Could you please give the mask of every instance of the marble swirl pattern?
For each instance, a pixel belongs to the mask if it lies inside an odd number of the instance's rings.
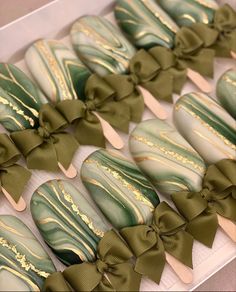
[[[117,27],[114,26],[111,22],[100,16],[83,16],[76,21],[72,27],[70,34],[73,46],[78,55],[85,64],[93,71],[102,76],[109,74],[122,74],[128,72],[129,64],[129,60],[132,58],[136,51],[129,41],[124,37]]]
[[[217,84],[216,91],[218,99],[222,106],[227,110],[230,115],[236,119],[236,69],[232,69],[225,72],[218,81]]]
[[[206,162],[210,164],[226,158],[231,159],[236,159],[236,134],[235,121],[215,100],[203,93],[190,93],[181,97],[174,106],[174,121],[177,128],[184,138],[190,143]]]
[[[0,291],[40,291],[42,288],[45,280],[51,273],[55,272],[55,268],[51,260],[39,242],[24,223],[16,217],[8,215],[0,215]]]
[[[15,66],[11,64],[4,63],[0,63],[0,123],[9,131],[15,131],[27,129],[37,127],[38,123],[38,112],[43,103],[48,102],[44,96],[37,86],[30,80],[26,74]]]
[[[80,98],[85,99],[84,92],[85,84],[88,78],[91,74],[89,70],[78,58],[73,51],[66,47],[62,42],[55,40],[38,40],[28,49],[25,55],[25,61],[34,78],[48,98],[53,102],[64,100],[68,100]]]
[[[109,229],[108,225],[104,222],[95,210],[74,185],[66,181],[60,180],[52,180],[41,185],[34,193],[31,200],[31,212],[34,220],[43,238],[58,258],[66,265],[70,265],[86,261],[93,261],[96,256],[97,245],[99,241]]]
[[[212,22],[214,17],[215,10],[219,8],[217,2],[213,0],[155,0],[174,20],[179,26],[189,26],[195,23],[201,23],[208,24]]]
[[[100,209],[113,226],[119,229],[126,226],[130,226],[139,224],[148,223],[152,217],[152,213],[159,202],[158,196],[148,181],[139,170],[136,165],[118,152],[109,150],[100,149],[91,154],[84,162],[81,169],[81,177],[84,184],[90,193],[95,202]]]
[[[148,120],[141,123],[137,126],[131,134],[129,142],[130,151],[135,161],[139,167],[157,189],[164,194],[170,195],[173,192],[186,190],[198,192],[201,189],[202,181],[205,171],[205,165],[201,157],[197,153],[176,130],[165,122],[157,119],[154,120]]]
[[[121,28],[126,34],[134,45],[139,48],[143,48],[148,49],[154,46],[161,45],[171,49],[174,45],[174,39],[175,35],[178,30],[178,27],[175,23],[165,12],[161,7],[157,5],[155,0],[137,0],[133,1],[125,0],[117,0],[115,10],[115,16],[118,23]]]

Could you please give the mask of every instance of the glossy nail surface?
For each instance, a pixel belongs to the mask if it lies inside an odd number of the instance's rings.
[[[106,150],[101,149],[96,151],[89,156],[84,162],[81,169],[81,174],[82,180],[97,205],[112,224],[116,228],[146,223],[151,219],[152,213],[159,202],[159,198],[149,182],[142,174],[134,163],[116,151]]]
[[[103,221],[91,205],[77,189],[74,185],[66,181],[60,180],[52,180],[41,185],[33,194],[31,202],[31,213],[40,232],[45,241],[61,261],[66,265],[70,265],[86,261],[93,261],[96,256],[96,251],[98,242],[109,229],[108,225]]]
[[[55,272],[55,268],[50,258],[36,238],[24,223],[15,216],[5,215],[0,215],[0,291],[38,291],[42,290],[45,279],[52,273]]]
[[[205,94],[201,93],[190,93],[181,97],[176,103],[174,107],[174,121],[177,128],[182,135],[195,149],[207,163],[211,164],[225,158],[234,159],[236,158],[236,137],[235,120],[214,100]]]
[[[183,137],[172,127],[165,122],[157,119],[155,120],[148,120],[141,123],[137,126],[131,134],[129,142],[130,147],[130,151],[136,163],[143,172],[150,180],[157,189],[163,193],[169,195],[173,192],[186,190],[191,191],[200,191],[202,184],[202,178],[205,172],[205,165],[202,159]]]

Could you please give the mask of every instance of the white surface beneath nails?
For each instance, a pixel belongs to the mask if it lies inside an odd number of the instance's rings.
[[[236,257],[236,247],[224,233],[218,230],[212,250],[195,241],[193,250],[194,278],[194,282],[189,285],[182,284],[171,269],[167,265],[165,268],[160,285],[157,285],[151,281],[146,279],[142,280],[141,291],[189,291],[194,289],[228,262]],[[58,269],[63,269],[64,267],[56,258],[44,243],[33,222],[30,212],[29,204],[32,194],[37,187],[49,179],[61,178],[65,179],[62,174],[58,173],[53,174],[41,171],[34,171],[30,182],[26,188],[24,197],[28,204],[27,210],[22,213],[17,213],[12,210],[4,199],[0,198],[1,202],[0,207],[0,214],[11,214],[20,218],[32,231],[43,245],[50,255]],[[215,74],[214,81],[210,80],[211,83],[214,87],[218,78],[225,70],[236,66],[236,61],[230,60],[217,59],[215,62]],[[97,148],[90,146],[81,146],[76,155],[73,162],[77,169],[79,170],[84,159]],[[88,197],[90,197],[81,182],[79,175],[70,181]],[[125,142],[125,146],[122,153],[130,157],[128,149],[128,135],[120,133]],[[184,86],[183,94],[192,91],[197,91],[197,88],[189,82]],[[162,103],[168,112],[168,122],[172,122],[171,114],[172,110],[172,106],[163,102]],[[155,117],[147,109],[144,114],[143,120]],[[16,64],[28,73],[26,69],[23,61]],[[69,40],[67,36],[63,40],[65,44],[69,44]],[[131,124],[130,131],[135,127],[135,124]],[[232,283],[233,288],[234,286],[236,291],[236,283]],[[215,97],[215,91],[210,95]],[[110,149],[110,144],[106,146]],[[174,96],[175,101],[178,97]],[[163,201],[166,198],[162,197]],[[235,0],[233,0],[234,5]]]

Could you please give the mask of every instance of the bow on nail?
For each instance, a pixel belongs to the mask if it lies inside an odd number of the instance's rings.
[[[209,77],[213,77],[213,71],[214,51],[210,49],[205,48],[205,44],[203,40],[195,33],[191,29],[187,27],[182,27],[177,33],[175,37],[175,45],[173,49],[158,46],[153,48],[148,51],[153,57],[157,63],[162,64],[164,63],[169,64],[166,72],[172,75],[173,80],[171,84],[173,83],[173,91],[179,94],[181,91],[187,78],[187,67],[205,76]]]
[[[205,43],[205,46],[210,48],[215,51],[216,56],[221,57],[231,57],[231,51],[236,52],[236,12],[230,5],[226,4],[216,11],[214,17],[213,23],[209,24],[209,25],[197,23],[193,24],[191,27]]]
[[[168,69],[169,69],[173,66],[173,62],[171,58],[159,58],[158,54],[156,59],[151,53],[141,49],[133,57],[130,62],[130,72],[129,79],[135,86],[140,85],[147,89],[155,97],[159,99],[164,100],[168,102],[172,102],[173,83],[173,79],[172,75],[168,73]]]
[[[20,151],[25,156],[28,168],[51,171],[55,171],[59,170],[58,165],[59,161],[66,170],[67,170],[78,147],[78,143],[73,136],[63,130],[67,124],[66,120],[62,117],[60,113],[49,104],[44,104],[39,112],[39,129],[28,129],[11,133],[11,137]]]
[[[187,266],[192,267],[192,251],[193,239],[191,235],[184,231],[185,222],[167,203],[163,202],[156,207],[153,216],[153,221],[151,225],[140,225],[132,227],[128,227],[121,230],[121,234],[126,241],[136,257],[135,271],[143,275],[145,275],[157,283],[159,284],[165,264],[165,252],[166,252],[172,255]]]
[[[85,102],[78,100],[68,100],[60,102],[57,106],[58,109],[70,123],[75,123],[75,135],[80,144],[93,145],[101,147],[105,147],[105,140],[102,127],[100,122],[96,115],[93,112],[97,113],[105,120],[113,126],[127,133],[128,131],[130,116],[129,107],[120,99],[115,97],[115,90],[106,82],[100,77],[94,74],[89,77],[89,78],[86,84],[85,93],[87,98]]]
[[[98,244],[98,259],[93,263],[84,263],[71,266],[61,273],[52,274],[46,281],[44,287],[44,291],[139,291],[139,288],[141,279],[141,275],[135,272],[130,261],[133,255],[124,242],[114,231],[108,231]],[[71,290],[69,286],[73,289]]]
[[[31,174],[28,170],[21,166],[16,164],[19,159],[21,155],[13,143],[6,134],[0,134],[0,183],[1,187],[5,189],[12,197],[17,204],[22,194],[24,187],[30,178]]]
[[[201,191],[197,193],[193,192],[179,192],[172,195],[172,198],[176,206],[182,215],[186,218],[188,222],[186,227],[186,231],[193,235],[194,238],[208,246],[212,246],[218,225],[217,214],[236,222],[236,162],[235,160],[226,159],[208,167],[203,182],[203,187]]]

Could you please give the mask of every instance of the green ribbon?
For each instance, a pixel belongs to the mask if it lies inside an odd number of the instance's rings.
[[[54,273],[46,279],[43,291],[139,291],[141,276],[133,270],[133,265],[129,262],[133,255],[127,246],[113,230],[107,232],[98,244],[97,255],[97,260],[93,263],[85,262],[81,264],[73,265],[69,267],[61,273]]]
[[[151,225],[141,225],[123,228],[120,232],[123,237],[126,241],[136,257],[135,271],[143,275],[145,275],[157,283],[159,284],[166,260],[165,257],[165,252],[170,254],[186,265],[192,268],[192,252],[193,240],[192,236],[183,230],[186,222],[165,202],[161,202],[156,208],[153,215],[153,221]]]
[[[67,125],[67,121],[62,117],[60,113],[49,104],[44,104],[39,111],[39,129],[28,129],[11,133],[11,137],[20,151],[26,159],[27,167],[31,169],[35,169],[51,171],[55,171],[59,170],[58,163],[59,161],[66,170],[67,170],[78,147],[78,143],[72,135],[63,130]]]
[[[159,99],[164,100],[168,102],[172,102],[173,83],[173,79],[172,74],[169,74],[168,70],[174,65],[172,58],[167,57],[164,54],[164,58],[159,58],[159,55],[152,54],[152,49],[148,52],[141,48],[133,57],[130,62],[130,70],[129,81],[133,83],[135,86],[140,85],[147,89],[153,96]]]
[[[80,144],[93,145],[101,147],[105,147],[105,140],[102,127],[100,121],[93,112],[97,112],[100,116],[114,127],[124,132],[128,133],[130,114],[130,110],[126,103],[124,103],[122,99],[117,96],[115,90],[103,79],[97,75],[93,74],[89,78],[86,84],[85,93],[87,100],[84,102],[80,100],[67,100],[59,102],[56,108],[57,108],[69,122],[75,124],[75,135]]]
[[[186,191],[175,193],[172,196],[173,201],[181,214],[185,217],[188,222],[185,230],[194,236],[193,237],[207,246],[211,247],[213,243],[218,226],[217,214],[225,217],[235,222],[236,220],[236,160],[224,159],[213,165],[209,166],[204,177],[202,190],[199,192],[186,192]]]
[[[24,188],[31,176],[31,173],[23,167],[15,163],[21,158],[21,154],[10,139],[6,134],[0,134],[0,183],[1,187],[5,189],[12,197],[17,204],[22,194]]]
[[[150,49],[146,52],[145,50],[139,50],[131,60],[130,65],[131,76],[135,84],[140,84],[153,94],[157,98],[170,102],[172,101],[172,93],[174,92],[180,94],[187,78],[187,67],[207,77],[213,77],[213,72],[214,50],[207,48],[205,42],[197,34],[187,27],[182,27],[177,33],[175,37],[175,45],[173,49],[170,49],[165,47],[157,46]]]
[[[191,27],[205,43],[205,46],[210,48],[215,51],[216,56],[221,57],[231,57],[231,51],[236,52],[236,12],[230,5],[226,4],[215,12],[213,23],[209,24],[209,25],[197,23],[193,24]]]

